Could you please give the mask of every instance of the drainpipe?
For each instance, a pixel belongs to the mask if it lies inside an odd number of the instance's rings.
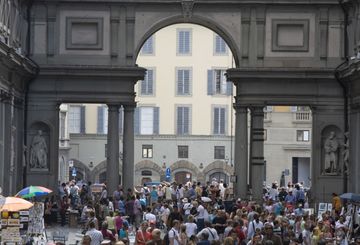
[[[28,109],[28,97],[30,85],[31,85],[39,73],[40,68],[39,67],[36,62],[32,60],[29,56],[30,56],[30,49],[31,41],[30,37],[31,25],[31,19],[30,15],[34,0],[31,0],[27,6],[27,17],[28,27],[27,32],[26,47],[27,53],[26,58],[30,60],[36,67],[36,71],[34,77],[30,79],[27,83],[25,87],[24,95],[24,134],[23,141],[24,149],[23,155],[24,159],[23,168],[23,174],[22,178],[23,182],[23,187],[27,186],[26,185],[27,179],[27,150],[29,149],[26,149],[27,143],[27,131]]]
[[[345,81],[341,80],[339,73],[340,73],[340,69],[344,64],[348,65],[349,61],[348,48],[349,43],[348,36],[349,14],[347,5],[348,1],[349,0],[338,0],[340,6],[343,12],[344,16],[344,51],[345,61],[343,62],[335,68],[334,76],[341,87],[343,91],[344,105],[344,131],[347,132],[349,131],[349,115],[348,117],[349,112],[348,108],[349,104],[349,89]],[[348,189],[348,177],[344,170],[343,172],[343,192],[346,193]]]

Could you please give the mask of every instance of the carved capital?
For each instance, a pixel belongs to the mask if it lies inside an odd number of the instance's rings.
[[[191,19],[192,17],[194,4],[194,0],[182,0],[181,5],[182,3],[182,11],[184,19],[187,20]]]

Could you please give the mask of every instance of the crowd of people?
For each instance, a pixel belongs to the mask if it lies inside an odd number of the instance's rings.
[[[310,245],[321,244],[338,244],[345,245],[351,243],[360,244],[360,236],[357,238],[357,229],[353,229],[349,232],[357,239],[348,240],[350,217],[337,194],[333,193],[332,210],[328,210],[318,215],[309,212],[306,194],[301,184],[294,184],[289,183],[287,187],[278,187],[277,183],[273,183],[271,188],[265,189],[263,200],[253,201],[234,199],[231,195],[228,186],[221,180],[214,180],[205,184],[189,182],[185,184],[167,183],[125,190],[120,186],[112,193],[108,193],[105,183],[102,187],[101,193],[95,194],[90,190],[91,183],[85,184],[80,187],[73,181],[59,186],[61,223],[64,225],[66,209],[79,209],[84,237],[82,243],[94,245],[105,244],[129,244],[132,236],[136,245],[195,245],[226,244],[224,245],[257,244],[275,245],[298,244]]]

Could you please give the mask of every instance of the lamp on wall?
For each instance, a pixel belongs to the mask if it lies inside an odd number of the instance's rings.
[[[166,163],[164,161],[162,167],[164,169],[166,169]]]
[[[92,168],[93,166],[93,162],[91,160],[89,163],[89,167]]]
[[[199,168],[202,169],[203,167],[203,163],[201,161]]]

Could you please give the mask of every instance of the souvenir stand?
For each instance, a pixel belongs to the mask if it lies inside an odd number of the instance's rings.
[[[27,230],[27,237],[28,241],[32,240],[37,244],[41,245],[42,244],[46,244],[47,238],[44,223],[44,216],[43,218],[44,210],[44,203],[40,202],[35,202],[33,207],[29,209],[29,218]]]

